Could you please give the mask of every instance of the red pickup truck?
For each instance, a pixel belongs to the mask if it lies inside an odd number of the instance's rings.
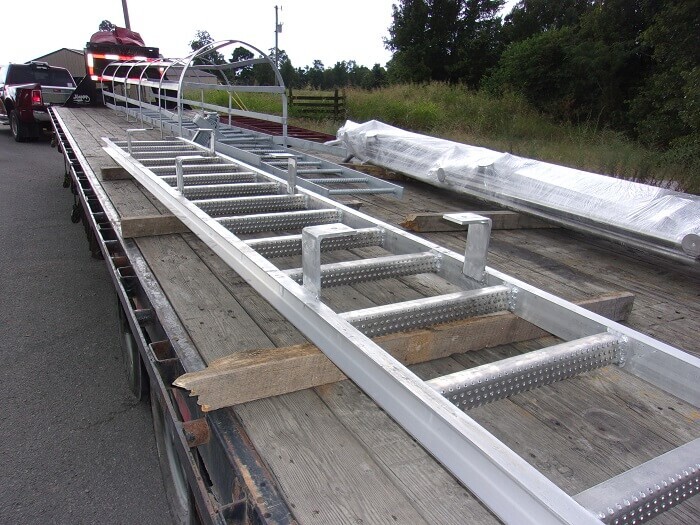
[[[30,138],[39,136],[42,130],[51,128],[50,118],[47,111],[47,105],[63,105],[73,92],[76,86],[74,79],[66,69],[51,66],[42,62],[31,62],[27,64],[11,64],[0,67],[0,123],[9,124],[13,136],[16,141],[20,142]]]

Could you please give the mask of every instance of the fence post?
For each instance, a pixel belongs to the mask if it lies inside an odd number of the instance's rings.
[[[337,87],[334,92],[334,119],[338,121],[339,109],[339,92]]]

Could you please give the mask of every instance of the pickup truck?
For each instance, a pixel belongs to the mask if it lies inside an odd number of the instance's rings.
[[[73,92],[76,86],[74,79],[66,69],[52,66],[42,62],[31,62],[27,64],[11,64],[0,67],[0,123],[9,124],[15,141],[21,142],[29,138],[38,137],[42,129],[51,129],[51,122],[47,109],[48,105],[63,105]]]

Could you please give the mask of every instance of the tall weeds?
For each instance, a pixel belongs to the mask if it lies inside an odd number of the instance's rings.
[[[348,119],[359,122],[375,119],[402,128],[451,140],[485,147],[518,155],[645,183],[672,187],[681,191],[700,193],[700,173],[669,161],[662,153],[644,148],[620,133],[599,127],[597,116],[592,115],[587,122],[577,125],[561,123],[539,113],[521,97],[511,93],[495,96],[482,91],[473,91],[459,85],[432,83],[417,85],[401,84],[371,91],[352,88],[346,88]],[[249,110],[277,114],[282,113],[278,98],[262,94],[242,93],[241,98]],[[290,123],[334,134],[340,123],[295,118],[293,107],[290,111]],[[228,95],[222,92],[214,103],[228,107]]]

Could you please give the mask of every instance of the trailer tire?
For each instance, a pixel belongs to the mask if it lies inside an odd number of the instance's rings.
[[[19,119],[18,113],[15,109],[10,112],[10,123],[11,133],[13,137],[16,142],[25,142],[27,139],[27,128]]]
[[[118,303],[120,330],[120,339],[122,351],[122,357],[127,378],[127,382],[132,395],[139,401],[143,401],[148,398],[149,386],[149,378],[140,354],[136,340],[133,334],[126,315],[120,303]]]
[[[155,393],[156,388],[152,385],[151,406],[156,444],[160,469],[166,495],[169,505],[172,521],[177,525],[196,525],[200,523],[194,503],[194,498],[188,485],[187,478],[176,450],[175,439],[173,433],[172,424],[166,421],[165,410],[159,395]]]

